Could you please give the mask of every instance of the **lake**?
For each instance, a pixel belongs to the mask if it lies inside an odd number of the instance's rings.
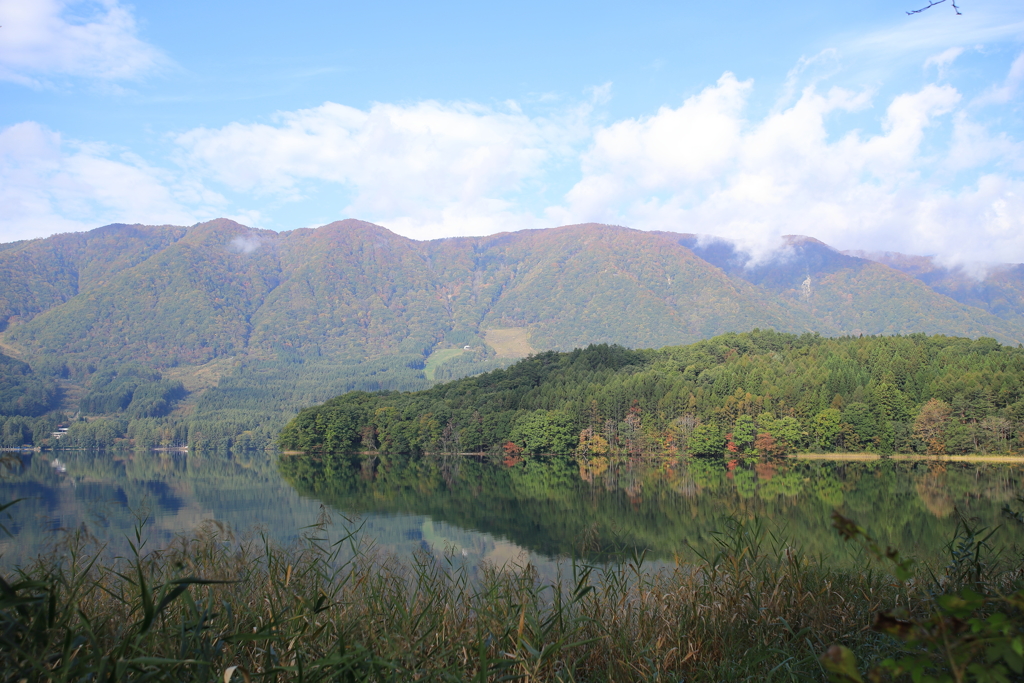
[[[685,561],[715,548],[715,535],[727,527],[729,519],[762,520],[771,533],[811,555],[844,564],[859,561],[830,526],[833,509],[856,520],[883,541],[923,560],[941,564],[959,512],[984,527],[1003,524],[1002,508],[1024,494],[1024,464],[926,461],[742,460],[698,460],[615,463],[597,457],[583,466],[569,458],[554,457],[504,463],[456,457],[358,462],[347,456],[274,456],[260,451],[227,454],[59,452],[62,468],[51,467],[51,453],[22,455],[22,467],[0,478],[0,501],[24,498],[1,515],[0,521],[14,536],[0,539],[0,564],[11,566],[29,560],[70,530],[84,530],[115,553],[124,553],[140,517],[148,519],[144,528],[150,549],[202,524],[218,523],[241,535],[261,532],[279,543],[291,543],[320,516],[322,504],[332,517],[335,537],[352,528],[380,551],[406,557],[417,551],[447,554],[462,563],[532,561],[545,575],[554,572],[556,559],[574,556],[602,562],[643,549],[655,564]],[[1004,527],[996,535],[997,542],[1011,543],[1022,538],[1016,528]]]

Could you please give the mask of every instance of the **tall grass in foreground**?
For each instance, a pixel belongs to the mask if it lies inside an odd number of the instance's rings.
[[[327,518],[319,521],[294,548],[278,548],[264,538],[238,540],[211,523],[161,549],[149,551],[137,532],[133,556],[104,562],[81,536],[70,536],[61,547],[3,580],[0,607],[0,663],[4,681],[321,681],[631,681],[728,680],[789,681],[825,680],[818,656],[832,643],[844,643],[865,663],[891,654],[896,641],[866,628],[876,611],[897,607],[911,608],[920,589],[876,570],[839,570],[802,555],[799,548],[769,532],[761,522],[728,521],[713,550],[694,564],[650,572],[642,554],[632,554],[608,566],[565,563],[559,580],[543,583],[529,564],[485,568],[474,578],[451,558],[422,554],[407,562],[375,553],[351,533],[331,542]]]

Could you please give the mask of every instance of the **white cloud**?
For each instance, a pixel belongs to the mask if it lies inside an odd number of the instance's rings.
[[[157,49],[139,39],[134,18],[129,9],[115,0],[0,0],[0,18],[2,22],[0,46],[0,79],[28,85],[39,85],[41,80],[57,76],[74,76],[110,80],[134,78],[168,63],[168,59]]]
[[[551,214],[574,221],[599,220],[641,228],[712,234],[739,241],[756,260],[777,249],[782,234],[806,234],[843,248],[871,248],[942,254],[955,261],[1024,258],[1024,184],[1014,178],[984,170],[995,158],[1019,164],[1024,159],[1020,146],[1003,133],[994,137],[964,114],[959,92],[950,85],[931,85],[894,97],[885,110],[879,134],[865,134],[855,129],[837,137],[829,136],[828,119],[835,112],[859,111],[871,105],[870,94],[833,88],[823,95],[809,86],[795,103],[753,122],[743,118],[750,87],[725,74],[719,82],[677,108],[663,108],[655,116],[615,123],[595,133],[593,146],[583,157],[584,176],[567,195],[567,206]],[[928,137],[935,124],[955,110],[953,143],[937,145]],[[950,186],[945,170],[975,172],[977,180]]]
[[[931,56],[926,59],[923,66],[926,70],[932,66],[936,67],[940,79],[944,78],[949,68],[952,64],[965,50],[961,47],[951,47],[939,53]]]
[[[587,89],[592,101],[597,104],[606,104],[611,100],[612,94],[612,82],[609,81],[599,86],[594,86]]]
[[[977,107],[995,104],[1005,104],[1011,101],[1016,95],[1024,78],[1024,53],[1021,53],[1013,62],[1003,83],[997,86],[990,87],[972,103]]]
[[[609,220],[614,218],[614,208],[623,197],[667,189],[683,194],[691,183],[714,180],[733,156],[743,122],[739,116],[752,83],[738,81],[732,73],[725,73],[715,86],[707,88],[676,109],[662,107],[655,116],[618,122],[596,131],[592,148],[582,158],[584,177],[569,193],[567,198],[573,213],[590,216],[596,220]]]
[[[839,52],[834,48],[828,48],[811,57],[801,57],[796,64],[788,73],[782,89],[782,93],[776,102],[774,111],[778,111],[791,105],[804,89],[816,87],[818,83],[830,78],[840,71]]]
[[[950,147],[944,163],[945,168],[954,172],[996,164],[1017,171],[1024,170],[1024,144],[1014,141],[1004,130],[993,134],[988,127],[970,118],[966,111],[958,111],[954,119],[954,128]]]
[[[178,136],[183,163],[202,175],[215,178],[235,190],[302,199],[305,181],[326,181],[344,186],[352,198],[338,204],[338,212],[380,222],[410,236],[430,237],[440,234],[479,234],[531,224],[535,219],[513,202],[552,165],[574,154],[573,144],[589,135],[585,121],[590,105],[574,109],[557,119],[531,118],[514,106],[503,112],[472,103],[444,104],[428,101],[411,105],[375,104],[367,111],[333,103],[310,109],[278,114],[273,124],[231,124],[219,129],[199,128]]]
[[[262,244],[261,240],[255,236],[236,236],[230,241],[229,248],[240,253],[248,254],[257,250]]]
[[[171,223],[186,224],[195,222],[197,213],[207,217],[222,200],[192,183],[181,181],[147,165],[131,154],[117,154],[101,145],[91,145],[65,141],[60,135],[34,122],[23,122],[0,131],[0,205],[5,208],[0,214],[0,240],[9,241],[44,236],[55,233],[90,229],[106,223],[119,222]]]

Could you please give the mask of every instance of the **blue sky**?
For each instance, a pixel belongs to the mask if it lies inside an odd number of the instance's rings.
[[[157,2],[0,0],[0,242],[88,229],[112,222],[189,224],[224,215],[254,227],[285,230],[356,216],[418,239],[599,221],[635,227],[712,234],[741,240],[755,257],[773,248],[782,234],[807,234],[842,248],[933,253],[950,262],[1024,261],[1024,128],[1021,109],[1024,66],[1024,2],[963,0],[959,17],[947,3],[910,17],[914,2],[794,3],[496,3]]]

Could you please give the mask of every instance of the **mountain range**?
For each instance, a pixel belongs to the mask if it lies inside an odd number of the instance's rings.
[[[536,351],[609,343],[642,349],[690,343],[725,332],[764,328],[829,336],[922,333],[994,338],[1012,346],[1024,342],[1024,265],[997,266],[981,277],[940,266],[927,257],[839,251],[810,237],[790,237],[772,258],[754,264],[735,244],[702,236],[593,224],[416,242],[369,223],[350,219],[315,228],[278,233],[219,219],[189,227],[112,224],[92,231],[0,245],[0,351],[61,382],[60,407],[74,411],[99,391],[112,392],[118,368],[132,366],[130,387],[161,381],[169,392],[165,419],[205,424],[205,434],[252,431],[261,420],[279,422],[302,407],[351,389],[419,389],[437,381],[497,368]]]

